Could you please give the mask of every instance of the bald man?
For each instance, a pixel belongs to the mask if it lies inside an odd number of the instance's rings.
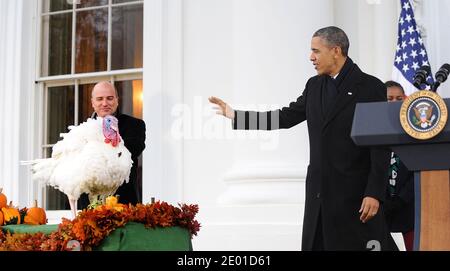
[[[138,158],[145,148],[145,136],[146,129],[144,121],[125,114],[118,113],[117,110],[119,103],[119,99],[117,91],[113,84],[107,81],[103,81],[96,84],[93,89],[91,95],[91,101],[94,112],[93,117],[99,116],[103,117],[107,115],[113,115],[118,119],[119,125],[119,133],[124,141],[125,147],[131,152],[133,163],[130,174],[129,182],[124,184],[117,189],[116,194],[119,195],[119,202],[126,204],[130,203],[134,204],[142,202],[142,194],[141,187],[137,181]],[[89,203],[87,195],[83,194],[79,201],[79,208],[81,209],[86,208]]]
[[[91,95],[91,100],[92,106],[95,112],[98,116],[103,117],[107,115],[114,115],[117,109],[118,105],[118,94],[115,88],[111,82],[103,81],[96,84],[93,89]]]

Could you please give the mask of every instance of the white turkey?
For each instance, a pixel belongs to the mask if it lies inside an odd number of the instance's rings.
[[[69,132],[61,134],[62,139],[53,146],[51,158],[23,162],[23,164],[32,164],[32,173],[33,179],[54,187],[65,193],[68,197],[71,209],[75,218],[77,210],[77,201],[82,193],[88,193],[91,204],[99,195],[102,200],[108,195],[112,195],[123,182],[128,182],[130,172],[132,165],[131,153],[126,148],[118,130],[118,122],[116,118],[108,115],[103,118],[89,119],[85,122],[77,126],[69,126]]]

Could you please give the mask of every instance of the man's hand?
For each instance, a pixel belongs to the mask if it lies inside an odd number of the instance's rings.
[[[209,97],[209,101],[217,106],[213,107],[216,111],[217,109],[216,114],[222,115],[230,119],[234,119],[235,117],[235,111],[230,106],[220,99],[212,96],[213,97]]]
[[[379,206],[379,202],[377,199],[370,197],[365,197],[362,202],[361,209],[360,207],[359,213],[361,213],[360,220],[364,223],[365,223],[374,217],[378,212]]]

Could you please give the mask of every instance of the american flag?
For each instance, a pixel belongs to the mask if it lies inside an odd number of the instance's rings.
[[[405,91],[405,95],[409,95],[419,89],[413,86],[413,79],[415,74],[420,67],[424,65],[430,66],[426,50],[414,18],[414,14],[412,6],[409,0],[400,0],[402,8],[401,11],[398,26],[398,36],[392,79],[402,85]],[[428,77],[427,81],[432,83],[432,77]]]

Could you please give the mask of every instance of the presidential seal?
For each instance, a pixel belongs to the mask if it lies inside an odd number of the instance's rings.
[[[424,140],[432,138],[441,132],[446,125],[448,114],[446,105],[444,101],[439,95],[432,91],[422,90],[414,93],[407,97],[403,103],[400,110],[400,121],[403,128],[407,134],[416,139]]]

